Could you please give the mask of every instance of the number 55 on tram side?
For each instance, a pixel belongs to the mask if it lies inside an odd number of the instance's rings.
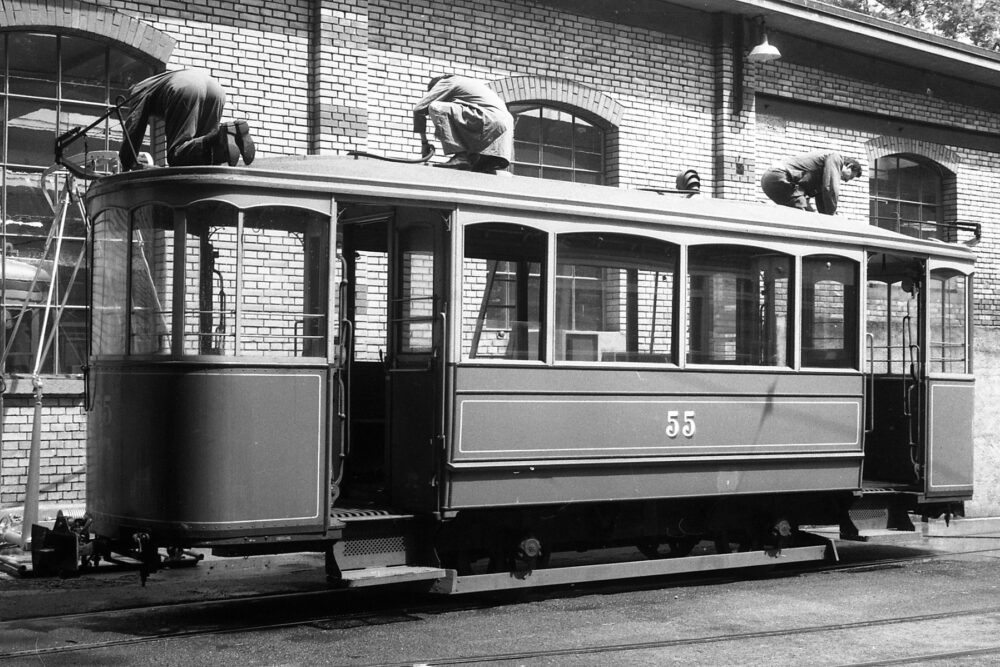
[[[209,167],[152,169],[103,177],[87,193],[92,228],[92,324],[87,504],[102,551],[134,554],[155,568],[167,553],[202,547],[223,555],[323,552],[329,579],[346,586],[425,579],[436,591],[457,592],[773,563],[828,557],[831,547],[800,527],[837,524],[845,538],[871,527],[911,529],[910,515],[958,514],[972,493],[971,289],[974,254],[961,244],[905,236],[853,220],[763,205],[344,158],[277,158],[246,168]],[[570,556],[600,548],[607,559],[581,564]]]

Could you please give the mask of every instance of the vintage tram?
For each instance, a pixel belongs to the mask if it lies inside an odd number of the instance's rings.
[[[801,525],[834,524],[853,537],[861,519],[912,530],[909,515],[957,513],[972,493],[971,289],[974,254],[961,244],[905,236],[857,221],[756,204],[524,178],[491,176],[341,156],[262,159],[251,168],[199,167],[146,170],[103,177],[87,193],[92,232],[87,506],[102,550],[133,554],[155,567],[162,549],[210,548],[223,555],[309,551],[325,553],[329,577],[345,585],[422,580],[450,592],[771,563],[779,549],[786,562],[829,554]],[[636,546],[649,560],[557,567],[554,553]]]

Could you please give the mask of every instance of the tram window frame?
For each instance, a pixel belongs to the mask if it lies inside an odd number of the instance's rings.
[[[555,310],[555,362],[639,363],[675,364],[675,342],[676,290],[680,260],[680,248],[677,244],[657,238],[632,234],[599,232],[570,232],[556,235]],[[587,313],[588,304],[593,312]]]
[[[128,349],[130,355],[169,354],[172,350],[173,321],[174,253],[175,233],[173,209],[161,204],[150,204],[134,210],[130,216],[129,233],[130,240],[128,302],[129,314],[128,337]]]
[[[857,369],[859,363],[858,352],[860,305],[858,288],[860,280],[860,265],[857,261],[834,255],[810,255],[802,258],[802,286],[800,347],[802,367]],[[824,283],[828,284],[820,291],[817,287]]]
[[[688,246],[687,291],[687,364],[785,368],[792,368],[794,361],[794,297],[797,289],[794,256],[764,247],[720,243]],[[754,261],[775,262],[774,275],[784,274],[783,302],[772,307],[773,319],[756,328],[742,313],[760,313],[761,280],[766,277],[767,266],[747,269],[740,264]],[[757,303],[753,304],[752,273],[757,272]],[[779,288],[773,287],[774,296],[779,296]],[[784,262],[783,270],[777,262]]]
[[[184,280],[178,306],[183,314],[181,355],[196,356],[282,360],[326,359],[329,331],[329,278],[330,226],[328,217],[311,209],[285,205],[263,206],[240,209],[226,202],[209,200],[187,207],[184,244]],[[275,243],[270,232],[286,234],[286,243]]]
[[[953,269],[933,269],[930,273],[927,298],[928,310],[928,371],[951,374],[970,374],[969,319],[970,307],[969,298],[971,290],[969,276]],[[954,294],[955,298],[949,298],[949,294]],[[958,355],[953,354],[957,350]]]
[[[95,217],[92,229],[91,266],[95,267],[91,287],[91,354],[104,357],[124,356],[128,349],[127,326],[128,255],[129,213],[123,209],[111,208],[102,211]]]
[[[462,270],[461,355],[462,360],[481,362],[545,362],[547,330],[546,311],[549,233],[528,225],[504,222],[479,222],[465,226]],[[500,274],[504,279],[498,284],[495,277]],[[502,315],[504,326],[496,326],[501,323],[498,314]]]

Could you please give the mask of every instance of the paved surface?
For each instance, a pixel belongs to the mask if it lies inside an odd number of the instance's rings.
[[[177,664],[256,665],[492,664],[513,665],[760,665],[848,664],[919,656],[914,664],[1000,664],[1000,521],[959,521],[946,528],[942,521],[919,527],[919,533],[882,535],[865,544],[838,542],[842,563],[858,565],[850,570],[796,573],[779,577],[751,573],[535,592],[506,597],[460,599],[434,608],[424,599],[402,595],[367,607],[341,593],[328,593],[320,557],[313,555],[206,560],[196,567],[156,572],[142,588],[137,571],[110,568],[72,579],[0,577],[0,646],[13,653],[4,664]],[[142,612],[138,607],[182,602],[205,603],[178,611]],[[107,643],[93,650],[47,654],[47,649]],[[171,639],[145,642],[141,639],[163,631],[175,631]],[[214,600],[246,600],[221,612]],[[921,556],[885,567],[880,560]],[[81,614],[77,618],[42,619],[50,614]],[[317,593],[316,597],[287,598],[281,594]],[[267,600],[253,600],[261,593],[278,596]],[[120,615],[99,612],[125,608]]]

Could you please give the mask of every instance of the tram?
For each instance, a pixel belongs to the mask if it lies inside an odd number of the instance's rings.
[[[222,555],[321,551],[330,580],[346,586],[424,579],[445,593],[766,563],[829,556],[831,548],[802,527],[834,524],[849,538],[871,522],[912,531],[909,515],[959,514],[972,493],[971,292],[974,254],[964,245],[906,236],[853,220],[756,204],[516,177],[501,177],[343,157],[259,159],[252,167],[157,168],[101,177],[86,195],[92,229],[87,510],[103,550],[134,554],[155,568],[161,552],[207,547]],[[645,556],[627,562],[560,567],[559,554],[627,547]]]

